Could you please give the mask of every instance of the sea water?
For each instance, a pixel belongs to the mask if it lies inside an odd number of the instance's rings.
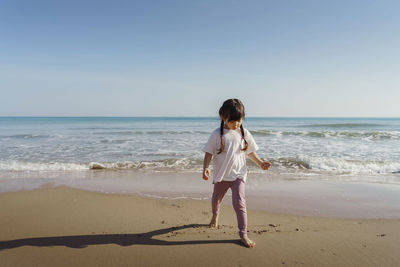
[[[4,192],[36,188],[47,184],[62,185],[110,193],[130,193],[160,197],[195,198],[209,198],[212,191],[211,181],[204,182],[201,178],[203,155],[202,148],[213,130],[219,127],[221,121],[217,118],[157,117],[0,117],[0,192]],[[345,211],[351,214],[367,203],[366,211],[371,213],[371,206],[377,215],[400,217],[400,122],[399,118],[249,118],[244,119],[243,125],[252,133],[259,148],[258,155],[273,164],[269,171],[263,171],[248,159],[249,177],[246,187],[248,195],[266,200],[257,203],[272,203],[284,195],[286,201],[293,201],[288,207],[298,207],[302,200],[304,209],[314,207],[309,203],[318,203],[328,196],[338,205],[350,207],[356,203],[358,208]],[[327,208],[332,201],[326,201],[323,210]]]
[[[0,173],[9,172],[56,171],[75,172],[88,171],[97,163],[106,170],[141,170],[163,172],[199,172],[202,168],[203,153],[202,148],[213,130],[219,126],[219,118],[153,118],[75,117],[71,118],[55,117],[0,117]],[[400,119],[380,118],[246,118],[243,126],[250,130],[260,148],[258,154],[273,164],[271,171],[277,174],[290,174],[293,178],[319,176],[345,176],[353,180],[352,176],[369,175],[375,176],[377,182],[400,183],[400,148]],[[253,164],[249,163],[249,172],[262,172]]]

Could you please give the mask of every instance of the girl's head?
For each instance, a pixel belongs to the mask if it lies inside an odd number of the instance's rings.
[[[239,99],[229,99],[224,102],[222,106],[219,110],[219,115],[221,119],[220,133],[221,143],[221,147],[218,153],[219,155],[224,149],[223,133],[223,129],[226,128],[231,130],[235,130],[240,128],[242,137],[244,141],[244,146],[243,151],[247,150],[248,144],[244,137],[244,130],[242,125],[242,121],[245,116],[245,109],[242,103]]]
[[[226,123],[233,122],[241,122],[245,116],[245,109],[242,103],[239,99],[227,99],[223,104],[219,110],[219,115],[222,121]]]

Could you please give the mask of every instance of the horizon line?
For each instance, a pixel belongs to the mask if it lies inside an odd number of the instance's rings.
[[[110,116],[90,115],[68,116],[23,116],[19,115],[11,116],[4,116],[0,115],[0,118],[220,118],[217,116],[161,116],[157,115],[135,116]],[[372,118],[391,118],[393,119],[400,118],[400,116],[247,116],[244,118]]]

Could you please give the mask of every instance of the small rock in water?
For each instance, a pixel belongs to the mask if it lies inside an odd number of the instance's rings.
[[[95,162],[91,162],[89,165],[89,168],[92,169],[105,169],[105,166],[99,163]]]

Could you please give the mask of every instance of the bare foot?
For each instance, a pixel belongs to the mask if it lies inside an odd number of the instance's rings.
[[[251,240],[246,236],[247,237],[243,237],[241,240],[244,245],[249,248],[253,248],[256,244],[255,242]]]
[[[213,215],[213,216],[210,222],[210,226],[211,228],[215,228],[218,227],[218,215]]]

